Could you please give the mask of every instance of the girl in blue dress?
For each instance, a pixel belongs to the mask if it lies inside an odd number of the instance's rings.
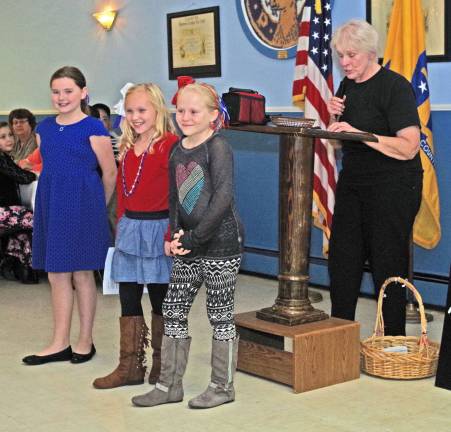
[[[47,271],[51,289],[54,324],[53,338],[50,344],[36,355],[27,356],[22,361],[28,365],[36,365],[57,361],[70,361],[74,363],[81,363],[91,359],[95,352],[92,333],[96,304],[96,288],[93,271],[103,267],[110,241],[106,205],[113,192],[116,174],[116,167],[109,135],[100,120],[87,116],[84,111],[87,96],[86,79],[76,67],[66,66],[53,73],[50,82],[52,103],[58,112],[56,117],[47,118],[38,125],[37,133],[43,164],[36,195],[32,263],[34,268]],[[74,297],[76,294],[80,321],[80,333],[73,352],[70,345],[70,331]]]

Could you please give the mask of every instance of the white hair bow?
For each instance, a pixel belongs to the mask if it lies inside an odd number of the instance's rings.
[[[125,111],[124,106],[125,96],[129,88],[135,85],[134,83],[127,82],[121,89],[120,92],[122,96],[118,103],[115,104],[113,108],[113,112],[123,117],[125,117]]]

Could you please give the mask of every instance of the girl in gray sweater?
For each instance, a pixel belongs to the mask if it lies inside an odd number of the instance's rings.
[[[182,380],[186,367],[191,339],[188,335],[188,314],[200,286],[205,282],[207,297],[207,314],[213,330],[211,364],[212,368],[211,379],[206,391],[188,402],[189,408],[211,408],[234,400],[233,375],[236,369],[238,342],[233,316],[236,279],[241,260],[243,230],[235,207],[233,187],[233,154],[228,143],[218,132],[223,125],[227,114],[219,97],[213,87],[202,83],[191,83],[179,89],[176,100],[176,120],[184,136],[173,149],[170,159],[170,205],[171,252],[175,256],[169,288],[163,306],[165,329],[162,347],[162,363],[161,374],[154,390],[144,395],[133,397],[133,404],[140,406],[153,406],[170,402],[178,402],[183,400]]]

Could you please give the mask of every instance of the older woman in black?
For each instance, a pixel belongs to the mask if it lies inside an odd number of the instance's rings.
[[[18,189],[18,184],[28,184],[35,180],[36,177],[34,173],[23,170],[15,164],[9,154],[13,147],[14,143],[13,136],[7,122],[0,122],[0,234],[4,243],[6,244],[5,253],[0,265],[1,272],[5,277],[9,271],[24,283],[37,283],[37,275],[31,268],[31,246],[30,237],[33,221],[33,215],[31,211],[20,204]]]
[[[335,132],[350,132],[363,131],[373,133],[379,142],[361,142],[343,141],[343,167],[338,179],[330,245],[329,264],[332,316],[353,320],[360,288],[364,263],[369,262],[377,292],[386,278],[393,276],[407,277],[409,254],[409,240],[415,218],[421,202],[422,180],[422,169],[419,155],[420,125],[414,93],[410,83],[402,76],[377,64],[377,52],[378,34],[372,26],[364,21],[352,20],[339,27],[333,37],[332,42],[345,76],[336,94],[328,103],[328,110],[334,119],[328,129]],[[405,335],[405,288],[398,284],[391,284],[386,292],[383,310],[386,335]]]

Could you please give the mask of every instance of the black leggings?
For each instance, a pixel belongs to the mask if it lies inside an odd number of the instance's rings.
[[[135,282],[121,282],[119,285],[119,294],[121,306],[121,316],[143,316],[143,311],[141,303],[143,292],[143,285]],[[157,315],[162,315],[162,304],[168,288],[168,284],[147,284],[149,296],[153,312]]]

